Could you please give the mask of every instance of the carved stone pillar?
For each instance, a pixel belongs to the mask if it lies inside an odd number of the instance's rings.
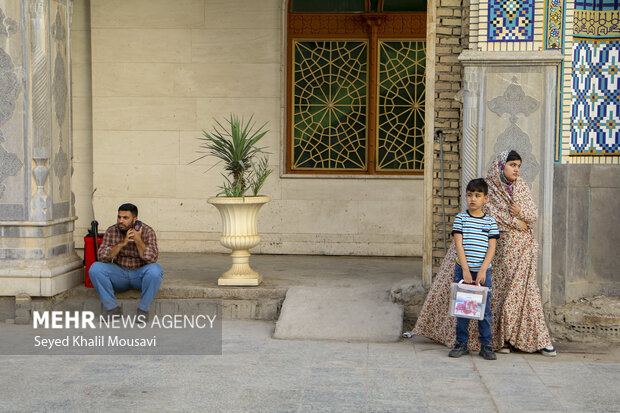
[[[461,199],[464,200],[466,186],[470,179],[477,177],[485,177],[491,162],[497,154],[505,150],[514,149],[521,155],[523,162],[520,174],[530,187],[539,212],[535,233],[540,246],[538,279],[544,305],[550,304],[551,280],[551,232],[554,144],[557,131],[558,68],[562,60],[562,54],[558,51],[522,52],[491,52],[465,51],[458,57],[464,66],[463,156],[462,163]]]
[[[74,251],[73,236],[75,216],[70,180],[72,158],[69,30],[72,4],[70,0],[0,0],[0,295],[15,295],[24,293],[33,296],[51,296],[78,284],[83,277],[82,262]]]

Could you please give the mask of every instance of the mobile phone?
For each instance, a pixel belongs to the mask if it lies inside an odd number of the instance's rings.
[[[134,229],[135,231],[139,231],[140,230],[142,226],[142,222],[140,220],[136,220],[136,222],[134,224]]]

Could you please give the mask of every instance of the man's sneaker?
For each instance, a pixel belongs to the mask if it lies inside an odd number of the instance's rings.
[[[457,358],[467,354],[469,354],[469,352],[467,348],[467,343],[457,343],[455,347],[449,352],[449,357]]]
[[[505,342],[503,347],[498,350],[497,353],[506,354],[507,354],[511,353],[512,349],[511,347],[512,347],[509,342]]]
[[[145,323],[149,321],[149,312],[147,311],[141,310],[139,307],[136,314],[138,322],[140,322]]]
[[[552,357],[554,357],[558,354],[553,346],[549,346],[542,349],[540,351],[543,356]]]
[[[480,356],[487,360],[496,360],[497,358],[496,354],[495,354],[491,345],[487,345],[482,347],[479,353]]]
[[[110,310],[106,311],[106,316],[108,319],[108,320],[112,319],[119,318],[123,315],[121,307],[116,307]]]

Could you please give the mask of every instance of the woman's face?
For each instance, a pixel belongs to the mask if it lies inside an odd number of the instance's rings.
[[[505,177],[508,181],[515,181],[517,178],[519,174],[519,170],[521,165],[521,161],[519,160],[512,160],[507,162],[504,168],[503,173]]]

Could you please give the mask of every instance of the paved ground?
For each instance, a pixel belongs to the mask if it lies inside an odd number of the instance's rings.
[[[560,346],[565,351],[553,359],[537,354],[498,355],[498,361],[486,361],[474,354],[453,360],[447,357],[447,348],[420,338],[385,344],[275,340],[271,338],[274,323],[255,321],[228,321],[223,326],[223,356],[0,356],[0,411],[194,411],[217,412],[303,412],[307,411],[352,412],[476,411],[487,412],[557,411],[561,412],[620,411],[620,352],[619,348]],[[14,334],[27,326],[0,324],[0,334]]]

